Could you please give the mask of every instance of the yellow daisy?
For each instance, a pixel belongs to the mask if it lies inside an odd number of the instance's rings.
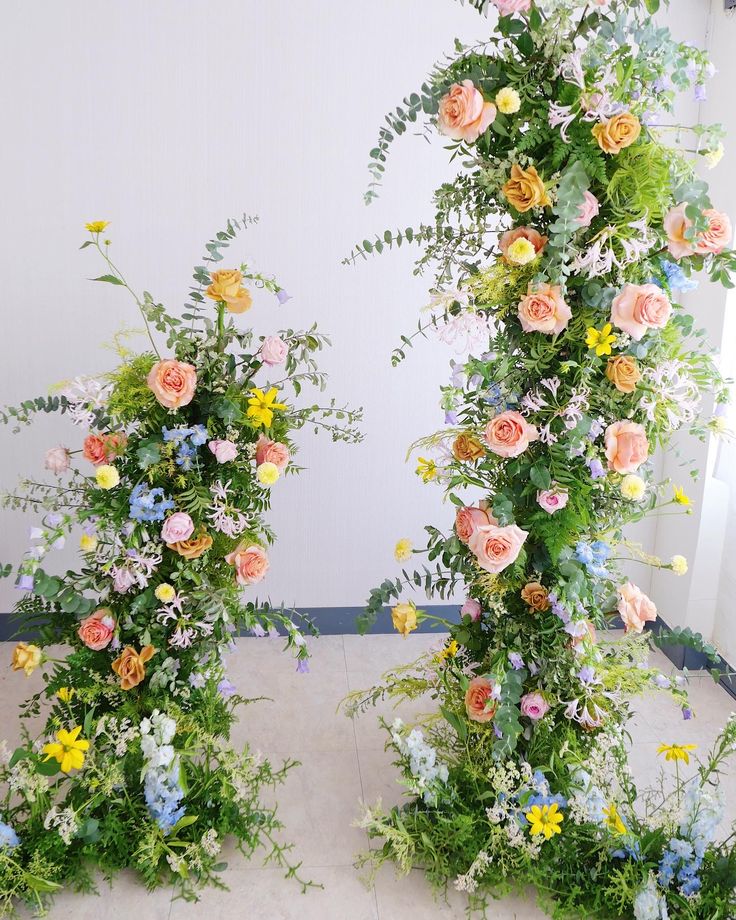
[[[531,836],[543,835],[547,841],[555,834],[561,833],[560,825],[564,819],[563,813],[559,812],[557,802],[550,805],[545,805],[541,806],[535,805],[524,815],[531,825],[530,832]]]
[[[676,503],[687,507],[691,505],[691,500],[684,491],[683,486],[673,486],[673,501]]]
[[[616,805],[612,803],[608,808],[603,808],[603,813],[606,817],[605,824],[612,833],[620,835],[627,833],[627,829],[618,812]]]
[[[88,750],[90,742],[86,740],[78,738],[81,731],[81,725],[69,731],[61,728],[56,734],[57,741],[45,744],[42,751],[46,756],[45,761],[56,759],[63,773],[68,773],[72,770],[81,768],[84,761],[84,752]]]
[[[661,743],[657,750],[657,754],[665,754],[665,761],[682,761],[686,764],[690,764],[690,751],[694,751],[698,746],[694,744],[681,745],[675,744],[668,745]]]
[[[85,224],[85,228],[91,233],[98,234],[104,231],[109,224],[109,221],[93,221]]]
[[[612,345],[615,341],[616,337],[612,332],[612,325],[607,322],[600,331],[591,326],[587,330],[586,343],[590,349],[594,349],[597,356],[610,355],[612,352]]]

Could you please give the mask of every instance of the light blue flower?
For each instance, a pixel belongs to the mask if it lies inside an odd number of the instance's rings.
[[[8,849],[12,849],[19,845],[20,841],[14,829],[9,825],[5,823],[4,824],[0,818],[0,850]]]

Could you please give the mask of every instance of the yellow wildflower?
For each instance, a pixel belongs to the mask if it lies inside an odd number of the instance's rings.
[[[68,773],[73,769],[80,769],[84,761],[84,753],[89,747],[89,741],[78,737],[81,731],[81,725],[69,731],[61,728],[56,734],[57,741],[45,744],[42,751],[46,756],[45,761],[56,759],[63,773]]]
[[[406,538],[399,539],[395,545],[394,556],[397,562],[404,562],[410,560],[412,553],[412,544],[410,540]]]
[[[416,474],[421,477],[423,482],[427,483],[436,479],[438,474],[437,467],[435,461],[421,457],[419,457],[416,470]]]
[[[681,576],[686,574],[688,570],[688,565],[686,557],[678,554],[672,556],[670,565],[672,570],[676,575]]]
[[[519,111],[521,104],[521,99],[519,93],[514,89],[510,87],[504,87],[497,92],[495,100],[498,111],[504,114],[513,114]]]
[[[120,476],[117,470],[114,466],[107,464],[98,466],[95,475],[96,481],[100,488],[104,490],[109,490],[117,486],[120,481]]]
[[[257,465],[256,474],[258,480],[261,484],[269,487],[275,483],[280,477],[280,472],[277,466],[271,462],[267,461]]]
[[[550,805],[545,805],[541,806],[535,805],[524,815],[530,824],[530,835],[535,836],[542,834],[547,841],[555,834],[561,833],[560,825],[564,818],[563,814],[559,812],[557,802]]]
[[[278,403],[275,401],[278,396],[278,390],[272,387],[266,392],[258,388],[254,388],[250,390],[250,397],[248,400],[247,416],[254,421],[257,427],[261,425],[268,428],[272,425],[274,412],[278,410],[283,410],[287,408],[286,404]]]
[[[454,658],[457,654],[459,650],[459,643],[453,638],[436,656],[436,661],[443,661],[449,658]]]
[[[83,534],[80,539],[80,549],[84,552],[92,552],[96,549],[98,542],[97,538],[93,535]]]
[[[697,745],[693,744],[681,745],[675,744],[667,745],[663,743],[657,748],[657,754],[665,754],[665,760],[677,762],[681,760],[686,764],[690,764],[690,756],[689,752],[696,749]]]
[[[673,501],[676,503],[687,507],[691,505],[691,499],[686,494],[683,487],[679,486],[673,486]]]
[[[406,603],[400,603],[392,608],[392,621],[394,628],[406,638],[413,630],[417,629],[417,611],[416,606],[411,602]]]
[[[104,231],[110,222],[108,221],[93,221],[85,224],[85,228],[91,233],[98,234]]]
[[[618,812],[616,805],[612,803],[608,808],[602,808],[603,813],[606,817],[605,824],[612,833],[620,835],[627,833],[627,829]]]
[[[154,592],[156,598],[163,603],[169,603],[174,600],[176,593],[175,589],[170,583],[161,583],[156,588]]]
[[[61,687],[56,693],[57,698],[61,701],[66,703],[70,702],[76,691],[72,688],[66,687]]]
[[[597,356],[610,355],[612,352],[612,345],[615,341],[616,337],[612,332],[612,324],[606,323],[601,330],[596,330],[593,326],[587,329],[586,343],[590,349],[594,349]]]
[[[524,237],[519,237],[509,245],[505,254],[508,261],[518,265],[524,265],[534,260],[538,254],[537,250],[532,242]]]

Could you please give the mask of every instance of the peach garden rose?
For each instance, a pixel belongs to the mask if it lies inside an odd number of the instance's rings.
[[[495,715],[497,704],[494,698],[494,684],[486,677],[477,676],[470,681],[465,694],[465,705],[468,718],[476,722],[483,723],[491,721]]]
[[[490,450],[494,453],[504,458],[512,458],[518,456],[526,450],[530,443],[538,438],[538,432],[535,426],[529,424],[521,414],[514,410],[506,410],[487,423],[484,434],[484,438]]]
[[[475,142],[494,120],[496,115],[496,108],[494,104],[486,101],[471,80],[465,80],[461,83],[453,84],[447,94],[440,99],[438,117],[438,128],[441,133],[455,140],[462,140],[470,143]]]
[[[286,445],[282,443],[274,441],[261,433],[256,443],[255,461],[259,465],[266,462],[273,463],[281,472],[285,469],[289,461],[290,457],[289,451]]]
[[[656,284],[648,283],[643,285],[627,284],[613,300],[611,308],[611,323],[638,342],[648,330],[664,328],[670,318],[672,307],[667,294]]]
[[[497,574],[515,562],[529,533],[514,525],[510,525],[502,527],[495,524],[477,526],[469,541],[469,547],[476,557],[479,566],[486,571],[493,574]]]
[[[237,584],[248,585],[259,583],[265,576],[269,567],[269,561],[265,550],[257,544],[242,545],[224,557],[228,563],[234,566]]]
[[[78,636],[85,646],[95,651],[100,651],[109,645],[115,632],[116,622],[111,610],[107,608],[100,608],[81,621],[78,630]]]
[[[572,315],[570,308],[563,298],[560,286],[544,283],[536,285],[530,284],[527,293],[518,304],[518,315],[524,332],[538,332],[550,335],[557,335],[566,328]]]
[[[634,473],[648,458],[649,446],[644,427],[640,424],[629,420],[625,420],[611,424],[606,430],[604,440],[609,469],[622,474]]]
[[[628,581],[618,589],[619,602],[618,611],[625,625],[625,631],[639,634],[643,631],[645,623],[655,621],[657,616],[657,609],[654,603],[637,586]]]
[[[196,389],[197,377],[195,368],[190,364],[173,359],[165,359],[154,364],[147,378],[147,383],[159,403],[167,409],[176,409],[188,405],[192,400]]]
[[[495,519],[484,509],[480,507],[475,507],[467,506],[458,509],[456,513],[455,528],[458,538],[463,542],[467,544],[475,531],[479,526],[496,523]]]

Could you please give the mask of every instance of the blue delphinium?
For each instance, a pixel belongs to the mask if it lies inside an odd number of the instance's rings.
[[[175,503],[165,495],[163,489],[158,487],[150,489],[145,483],[139,483],[132,491],[130,497],[130,519],[149,522],[163,520],[167,511],[173,509]]]
[[[0,817],[0,851],[7,849],[12,849],[19,845],[20,841],[14,829],[8,824],[2,822]]]
[[[206,443],[208,435],[206,427],[200,423],[188,428],[179,427],[175,428],[162,427],[162,434],[165,442],[172,442],[177,445],[176,463],[185,472],[192,469],[197,453],[197,448]]]
[[[682,267],[678,264],[662,258],[660,261],[662,269],[672,290],[686,292],[694,289],[698,287],[698,281],[687,277]]]
[[[602,541],[597,540],[590,544],[584,541],[580,541],[576,544],[575,553],[575,559],[586,566],[587,570],[594,576],[603,578],[608,577],[610,573],[605,567],[606,562],[610,556],[612,551],[609,545]]]
[[[144,786],[145,800],[150,813],[165,834],[169,833],[185,813],[186,809],[181,803],[184,793],[178,780],[178,767],[174,770],[149,770],[146,774]]]

